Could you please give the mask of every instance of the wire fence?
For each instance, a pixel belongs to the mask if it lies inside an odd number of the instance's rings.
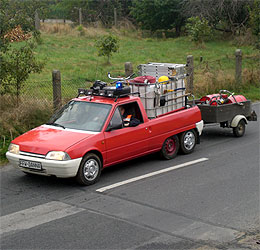
[[[198,96],[206,94],[218,92],[221,89],[229,89],[237,92],[244,88],[248,87],[250,85],[260,87],[260,53],[255,55],[243,55],[241,58],[241,65],[238,64],[238,60],[235,55],[225,55],[215,60],[207,60],[206,58],[200,57],[194,59],[193,73],[194,79],[194,94]]]
[[[9,104],[7,105],[16,106],[23,102],[32,99],[36,101],[41,104],[48,103],[52,104],[53,100],[53,84],[52,79],[48,81],[27,81],[17,94],[17,88],[13,84],[5,85],[5,88],[8,88],[8,91],[1,90],[4,87],[0,87],[0,91],[2,93],[0,101],[2,103],[4,99],[5,105]],[[70,80],[62,80],[61,88],[62,104],[66,103],[70,99],[77,96],[78,88],[86,88],[90,84],[83,79],[72,79]]]
[[[197,96],[206,94],[211,92],[215,92],[223,88],[232,90],[237,87],[236,85],[235,68],[236,67],[234,55],[225,55],[216,60],[207,60],[201,57],[194,58],[194,65],[192,69],[194,77],[194,94]],[[52,107],[54,102],[53,89],[53,84],[52,79],[45,81],[27,81],[24,85],[17,96],[15,85],[9,85],[9,91],[4,92],[3,86],[0,86],[0,114],[4,106],[16,107],[23,103],[31,104],[28,100],[34,100],[37,104],[41,104],[43,107],[46,106]],[[251,84],[259,87],[260,83],[260,55],[258,54],[251,56],[243,56],[243,65],[241,74],[242,76],[242,85]],[[77,79],[61,79],[61,103],[62,105],[71,99],[77,96],[78,92],[78,88],[89,88],[92,83],[83,78]]]

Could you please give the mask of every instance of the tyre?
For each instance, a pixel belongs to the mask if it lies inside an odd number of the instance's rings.
[[[175,158],[178,152],[179,148],[179,141],[178,136],[174,136],[167,138],[164,142],[162,148],[160,152],[162,158],[167,159],[167,160]]]
[[[188,131],[183,132],[180,136],[180,148],[182,152],[182,153],[187,154],[192,153],[196,145],[197,141],[197,135],[196,133],[193,129]]]
[[[246,128],[245,121],[243,120],[244,119],[240,120],[236,128],[235,126],[233,129],[233,134],[237,137],[242,137],[244,135],[245,131],[245,126]]]
[[[85,156],[84,157],[81,163],[76,176],[76,180],[79,184],[84,185],[91,185],[95,183],[99,180],[101,172],[102,166],[101,160],[100,159],[96,154],[90,153]]]

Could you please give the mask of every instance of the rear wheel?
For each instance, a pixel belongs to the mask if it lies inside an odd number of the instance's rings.
[[[99,180],[101,172],[102,166],[101,160],[100,159],[96,154],[90,153],[83,158],[83,159],[80,165],[76,178],[77,182],[82,185],[91,185],[95,183]]]
[[[172,136],[168,138],[164,141],[164,142],[160,153],[163,158],[168,160],[171,159],[175,158],[178,152],[179,148],[179,140],[177,136]]]
[[[244,119],[240,120],[236,128],[235,126],[233,129],[233,134],[237,137],[242,137],[244,135],[245,131],[245,126],[246,128],[245,121],[243,120]]]
[[[197,141],[197,137],[196,133],[193,129],[188,131],[183,132],[180,136],[180,146],[182,153],[187,154],[192,153],[196,145]]]

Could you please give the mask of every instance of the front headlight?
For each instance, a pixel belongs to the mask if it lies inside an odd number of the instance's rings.
[[[19,154],[20,149],[19,151],[19,145],[13,144],[14,143],[10,143],[8,150],[9,152],[15,154]]]
[[[64,161],[69,160],[71,159],[69,155],[65,152],[59,151],[51,151],[49,152],[48,152],[45,158],[51,160],[55,160]]]

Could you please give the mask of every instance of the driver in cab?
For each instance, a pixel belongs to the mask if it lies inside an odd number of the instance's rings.
[[[120,112],[123,119],[124,126],[127,127],[134,127],[139,125],[140,124],[140,120],[136,119],[138,118],[133,117],[133,115],[131,114],[127,114],[127,113],[124,107],[122,105],[120,108]]]

